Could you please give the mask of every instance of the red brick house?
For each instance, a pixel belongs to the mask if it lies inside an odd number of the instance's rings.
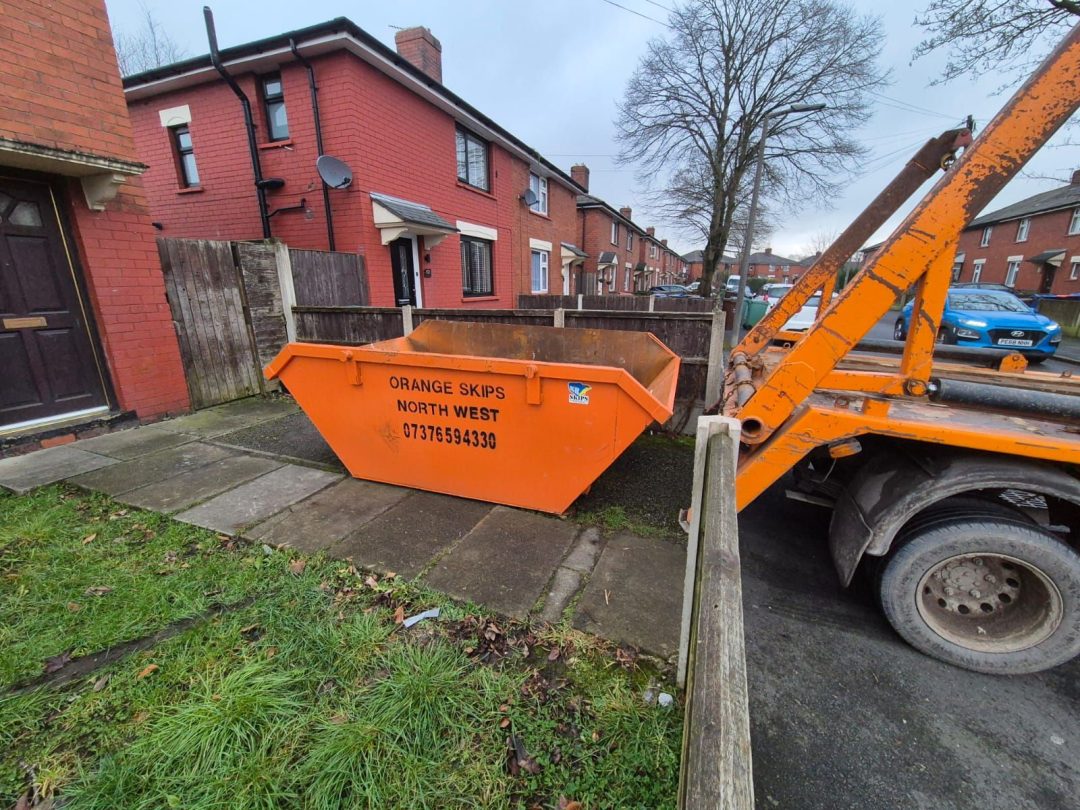
[[[398,31],[397,53],[343,17],[318,25],[221,51],[221,62],[252,106],[254,150],[264,182],[265,209],[261,206],[241,103],[205,55],[124,79],[138,153],[149,168],[144,177],[153,216],[165,236],[228,239],[281,238],[292,247],[360,253],[364,256],[372,304],[441,307],[512,307],[521,292],[561,292],[584,253],[577,245],[577,185],[564,172],[441,84],[441,43],[425,28]],[[320,153],[341,159],[352,172],[348,187],[324,189],[315,165]]]
[[[760,277],[778,281],[792,281],[797,279],[805,269],[799,261],[781,256],[772,252],[771,248],[766,248],[763,252],[751,254],[749,258],[748,273],[748,278]],[[735,266],[739,267],[739,258],[735,262]]]
[[[51,444],[72,440],[79,432],[99,429],[102,423],[130,413],[144,420],[188,409],[188,394],[141,180],[145,166],[137,160],[104,0],[8,0],[0,33],[0,83],[4,88],[6,114],[0,117],[0,378],[0,443],[36,436]]]
[[[1080,291],[1080,171],[1076,171],[1069,185],[1033,196],[1008,206],[979,216],[961,233],[954,265],[954,281],[1003,284],[1021,291],[1062,294]]]

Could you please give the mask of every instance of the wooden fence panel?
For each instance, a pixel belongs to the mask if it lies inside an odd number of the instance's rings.
[[[676,353],[683,357],[708,358],[712,321],[712,314],[627,312],[611,311],[604,312],[583,310],[565,312],[566,327],[608,329],[651,332]]]
[[[297,306],[366,306],[370,300],[364,260],[360,255],[351,253],[290,249],[289,254]]]
[[[350,345],[362,345],[403,336],[401,309],[396,308],[366,307],[330,307],[298,306],[293,308],[298,340],[304,342],[317,342]]]
[[[261,368],[265,367],[288,341],[277,262],[276,246],[271,241],[256,242],[240,242],[234,244],[234,254],[242,282],[242,290],[249,315],[257,360]]]
[[[193,408],[204,407],[259,393],[262,389],[262,377],[252,344],[253,337],[245,311],[239,271],[235,265],[231,242],[159,238],[158,247],[165,278],[167,295],[178,337]]]

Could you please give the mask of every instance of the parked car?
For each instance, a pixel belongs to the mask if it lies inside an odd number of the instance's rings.
[[[691,294],[697,294],[700,288],[700,281],[698,280],[685,285],[683,285],[686,291]]]
[[[686,297],[690,294],[683,285],[673,284],[652,286],[648,291],[650,295],[661,297]]]
[[[725,283],[725,294],[730,295],[736,295],[741,277],[737,274],[733,274],[728,277]]]
[[[800,310],[794,315],[784,324],[783,329],[787,331],[806,331],[813,325],[817,318],[818,310],[821,304],[822,294],[819,292],[809,298]],[[837,293],[833,293],[832,298],[837,298]]]
[[[764,286],[758,293],[756,298],[765,302],[767,307],[766,312],[775,307],[781,298],[791,291],[795,285],[790,283],[772,283]]]
[[[1062,332],[1059,324],[1032,309],[1012,293],[1000,290],[956,286],[949,289],[941,327],[938,333],[938,342],[972,347],[1005,348],[1019,350],[1031,363],[1039,363],[1053,355],[1060,344]],[[909,330],[913,301],[902,310],[894,326],[894,339],[905,340]]]

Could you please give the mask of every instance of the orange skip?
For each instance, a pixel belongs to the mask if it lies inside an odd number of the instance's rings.
[[[554,513],[564,512],[650,423],[671,418],[680,358],[650,333],[427,320],[408,336],[361,347],[289,343],[265,369],[267,379],[280,379],[354,477]]]

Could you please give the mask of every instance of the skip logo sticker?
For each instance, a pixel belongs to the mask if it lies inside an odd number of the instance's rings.
[[[592,387],[587,384],[579,382],[568,382],[569,396],[569,403],[574,404],[578,404],[589,405],[589,393]]]

